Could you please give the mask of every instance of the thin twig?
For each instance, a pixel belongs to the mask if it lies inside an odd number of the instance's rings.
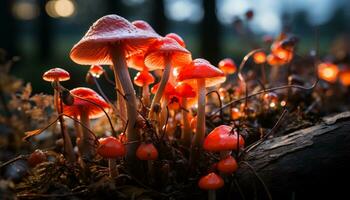
[[[266,92],[270,92],[272,91],[284,89],[291,88],[299,89],[304,90],[311,90],[315,88],[319,81],[318,78],[313,85],[309,87],[305,87],[298,85],[287,85],[271,88],[264,90],[262,90],[258,92],[248,95],[247,98],[249,98],[262,94]],[[224,109],[230,106],[231,105],[239,102],[246,99],[246,97],[242,97],[244,98],[237,99],[230,102],[224,105],[223,105],[221,109]],[[216,113],[220,112],[220,109],[217,109],[211,113],[211,116],[216,114]]]
[[[67,193],[61,194],[37,194],[33,193],[19,194],[15,195],[19,198],[50,198],[65,197],[77,195],[83,194],[88,192],[88,189],[84,189],[84,190],[76,192]]]
[[[25,159],[26,159],[30,156],[28,155],[20,155],[16,157],[9,160],[5,162],[0,165],[0,169],[18,160]]]
[[[243,153],[247,153],[252,150],[254,149],[262,143],[272,134],[278,129],[282,121],[288,112],[288,111],[286,108],[282,113],[278,120],[270,131],[262,137],[259,141],[255,143],[250,146],[247,147],[243,152]]]
[[[113,103],[112,103],[103,91],[96,77],[94,76],[89,72],[87,73],[90,73],[93,78],[95,84],[97,88],[101,95],[104,99],[105,100],[110,104],[113,109],[114,110],[116,111],[117,110]]]
[[[266,193],[269,200],[272,200],[272,197],[270,192],[268,188],[261,177],[260,176],[256,171],[253,166],[251,166],[248,162],[244,161],[242,161],[239,163],[246,164],[248,167],[258,179],[259,181],[262,185]]]

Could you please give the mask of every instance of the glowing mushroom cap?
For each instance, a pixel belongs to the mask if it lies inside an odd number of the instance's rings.
[[[93,90],[89,88],[81,87],[79,87],[74,89],[70,90],[70,92],[73,96],[74,100],[73,104],[69,106],[68,105],[64,105],[63,109],[63,113],[69,116],[75,117],[76,116],[80,116],[80,113],[83,112],[87,113],[90,119],[93,119],[98,118],[104,115],[102,109],[92,103],[88,102],[89,101],[91,101],[100,106],[106,111],[110,108],[109,104],[98,94]],[[82,99],[78,98],[76,97],[79,97],[84,98]],[[82,100],[84,99],[89,100],[87,101],[86,101]]]
[[[260,51],[261,52],[258,52],[254,53],[253,58],[254,62],[257,64],[262,64],[266,62],[266,55],[265,53]]]
[[[72,49],[70,53],[70,56],[73,61],[79,64],[86,65],[97,64],[104,65],[104,64],[108,65],[112,64],[112,60],[110,52],[110,49],[114,43],[121,43],[122,47],[123,47],[126,54],[132,54],[138,52],[146,51],[150,43],[154,42],[154,39],[160,37],[155,33],[150,31],[146,31],[138,28],[125,19],[117,15],[108,15],[101,18],[94,23],[90,28],[85,35]]]
[[[143,71],[137,73],[135,77],[134,76],[134,81],[135,85],[139,86],[140,87],[147,86],[155,82],[153,81],[155,80],[152,74],[147,70],[143,70]]]
[[[99,141],[99,146],[97,150],[98,154],[104,158],[108,158],[111,159],[113,158],[125,156],[126,152],[126,149],[124,145],[117,139],[115,137],[109,136],[110,137],[101,138],[97,141]]]
[[[235,172],[238,168],[238,165],[235,159],[236,158],[234,158],[230,155],[225,158],[221,160],[217,163],[217,168],[220,172],[228,174]]]
[[[43,79],[43,80],[51,82],[56,81],[66,81],[70,79],[70,74],[65,70],[61,68],[52,68],[44,73],[42,77]]]
[[[165,89],[163,95],[164,96],[168,97],[167,96],[175,95],[177,94],[174,86],[169,82],[168,82],[165,87]],[[154,94],[156,93],[159,87],[159,83],[155,84],[151,89],[151,93]]]
[[[178,84],[177,84],[176,88],[175,86],[176,93],[180,96],[184,98],[192,98],[196,96],[196,93],[191,85],[187,83],[182,82]]]
[[[335,83],[337,81],[339,70],[338,66],[330,62],[323,62],[318,65],[318,76],[322,79],[331,83]]]
[[[174,39],[179,44],[183,47],[184,47],[185,49],[186,45],[182,37],[175,33],[170,33],[165,36],[165,37]]]
[[[348,69],[346,70],[345,70],[341,72],[340,71],[339,77],[340,81],[342,84],[342,85],[346,86],[350,86],[350,70]]]
[[[143,160],[156,160],[158,157],[158,152],[154,145],[151,143],[145,144],[147,143],[141,143],[136,152],[136,155],[138,159]]]
[[[203,144],[203,148],[207,151],[217,152],[221,151],[225,151],[236,150],[237,148],[237,133],[235,132],[231,132],[232,128],[232,127],[225,125],[220,125],[210,132],[206,138],[205,139]],[[239,137],[239,146],[242,147],[244,146],[244,141],[243,137]]]
[[[199,181],[198,184],[199,188],[203,189],[204,190],[216,190],[224,186],[224,182],[222,178],[218,175],[216,173],[212,172],[207,175],[202,177]]]
[[[193,60],[189,65],[185,67],[180,69],[177,78],[178,81],[194,81],[198,79],[205,79],[205,83],[206,87],[214,86],[215,85],[224,82],[226,79],[225,75],[221,70],[210,64],[207,60],[198,58],[198,59]]]
[[[90,70],[89,68],[89,73],[93,76],[97,78],[98,78],[104,73],[104,69],[99,65],[91,65]]]
[[[152,44],[147,51],[145,55],[145,60],[144,62],[146,67],[151,71],[159,69],[164,69],[166,65],[166,59],[169,59],[170,63],[172,67],[182,67],[186,65],[191,62],[192,59],[191,54],[188,50],[184,48],[175,40],[171,38],[163,37],[165,38],[160,38],[153,43]]]
[[[267,57],[267,61],[269,65],[274,66],[280,66],[286,64],[286,62],[275,55],[273,54],[269,54]]]
[[[236,64],[234,62],[231,58],[224,58],[226,59],[222,59],[218,64],[218,67],[226,74],[232,74],[236,72],[237,68]]]

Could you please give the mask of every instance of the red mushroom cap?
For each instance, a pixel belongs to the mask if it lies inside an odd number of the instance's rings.
[[[136,152],[136,156],[141,160],[156,160],[158,157],[158,152],[154,145],[151,143],[145,144],[147,143],[141,143]]]
[[[111,159],[113,158],[125,156],[126,152],[126,149],[124,145],[117,139],[115,137],[109,136],[110,137],[100,138],[99,141],[99,146],[97,150],[98,154],[104,158],[108,158]]]
[[[122,43],[125,48],[125,52],[129,54],[142,51],[146,51],[149,45],[155,39],[159,37],[156,33],[148,31],[143,30],[135,26],[125,19],[117,15],[108,15],[101,18],[94,23],[90,28],[85,35],[72,49],[70,53],[71,59],[76,63],[85,65],[98,64],[102,65],[104,64],[108,65],[112,64],[112,59],[110,53],[110,48],[112,44],[117,43]]]
[[[236,64],[234,62],[231,58],[226,58],[222,60],[221,60],[218,65],[221,70],[226,74],[232,74],[236,72],[237,68]]]
[[[269,65],[270,64],[272,66],[280,66],[286,64],[286,62],[273,54],[269,54],[267,57],[267,61]]]
[[[215,85],[224,82],[226,79],[225,74],[219,69],[210,64],[207,60],[203,59],[195,59],[187,66],[179,70],[179,73],[177,79],[179,81],[192,81],[198,79],[205,79],[206,88],[207,87],[213,86]]]
[[[198,183],[199,188],[206,190],[216,190],[224,186],[224,182],[222,178],[218,175],[216,173],[212,172],[205,176],[201,177]]]
[[[191,54],[188,50],[179,45],[178,42],[173,39],[164,37],[157,40],[150,46],[145,55],[145,64],[149,69],[151,71],[158,69],[164,69],[166,64],[166,58],[167,56],[170,60],[172,67],[182,67],[186,65],[191,62],[192,59]]]
[[[203,144],[203,148],[207,151],[217,152],[222,151],[236,150],[237,148],[237,133],[235,132],[231,132],[232,128],[230,126],[224,125],[220,125],[210,132],[205,139]],[[243,137],[239,137],[239,143],[240,147],[244,147],[244,141]]]
[[[175,86],[176,93],[180,96],[184,98],[192,98],[196,96],[196,92],[194,91],[192,86],[191,85],[187,83],[182,82],[178,84],[177,84],[176,88]]]
[[[79,98],[73,96],[75,96],[77,96],[93,102],[96,104],[100,105],[106,112],[110,108],[109,104],[98,94],[93,90],[89,88],[81,87],[79,87],[74,89],[70,90],[71,95],[72,94],[74,99],[74,103],[70,106],[64,105],[63,109],[63,113],[67,115],[75,117],[76,116],[80,116],[81,111],[82,112],[87,112],[89,116],[90,119],[98,118],[104,115],[103,111],[100,108],[93,104],[87,101],[85,101]]]
[[[230,174],[234,172],[238,169],[238,165],[236,161],[233,157],[229,155],[225,158],[219,161],[217,165],[217,169],[221,172],[223,173]]]
[[[175,33],[170,33],[165,36],[165,37],[173,39],[176,41],[177,41],[178,44],[185,48],[186,46],[186,45],[183,39],[182,38],[182,37]]]
[[[35,151],[30,154],[30,156],[29,156],[27,161],[28,161],[29,166],[34,167],[39,164],[43,162],[47,161],[47,157],[45,153],[41,150],[40,149],[36,149]]]
[[[135,77],[134,76],[134,81],[135,85],[139,86],[140,87],[147,86],[155,82],[153,81],[155,80],[152,74],[147,70],[143,70],[143,71],[137,73]]]
[[[65,70],[61,68],[52,68],[44,73],[42,77],[43,79],[43,80],[51,82],[56,81],[66,81],[70,79],[70,74]]]
[[[97,78],[98,78],[104,73],[104,69],[99,65],[92,65],[89,70],[89,73],[91,73],[91,75]]]

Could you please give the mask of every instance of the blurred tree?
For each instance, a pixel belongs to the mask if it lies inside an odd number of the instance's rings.
[[[16,29],[15,31],[16,25],[15,20],[12,14],[12,4],[13,0],[4,0],[3,4],[0,7],[0,23],[2,27],[0,29],[0,48],[4,48],[10,56],[16,55],[17,53],[14,42],[16,41],[15,39],[17,34]]]
[[[166,26],[167,22],[164,11],[165,9],[164,4],[164,0],[154,0],[153,5],[154,5],[154,9],[152,18],[151,23],[152,27],[154,27],[155,31],[161,35],[165,35],[167,30],[166,31],[167,27]]]
[[[220,25],[217,18],[216,13],[216,1],[214,0],[203,0],[204,17],[201,23],[201,56],[211,61],[211,62],[216,64],[219,60],[220,51],[219,34]]]
[[[39,30],[37,39],[39,44],[39,52],[40,58],[44,61],[46,61],[50,59],[52,47],[52,25],[54,22],[46,12],[45,7],[47,1],[45,0],[41,0],[39,1],[40,13],[38,23]]]

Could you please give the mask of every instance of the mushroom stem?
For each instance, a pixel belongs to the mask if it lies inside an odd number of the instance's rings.
[[[262,82],[264,86],[265,87],[267,83],[266,75],[265,70],[265,63],[262,63],[260,67],[261,69]]]
[[[92,160],[96,152],[95,148],[95,138],[86,128],[82,127],[82,134],[80,140],[80,144],[78,144],[79,150],[83,160]],[[89,128],[90,126],[90,118],[89,120],[88,112],[84,111],[84,109],[81,109],[80,116],[81,123],[85,125],[85,126]]]
[[[182,98],[182,105],[185,109],[183,109],[182,110],[183,121],[182,138],[184,145],[189,147],[191,143],[192,133],[190,126],[190,124],[188,118],[188,114],[186,110],[184,110],[187,108],[187,100],[186,98]]]
[[[165,124],[166,126],[166,122],[168,117],[168,111],[167,107],[168,103],[168,98],[164,98],[162,99],[161,112],[159,125],[159,129],[162,130],[163,130],[164,126]]]
[[[158,105],[162,97],[168,81],[170,76],[170,72],[172,71],[172,68],[170,64],[170,60],[169,56],[166,56],[165,59],[166,66],[165,66],[163,74],[157,91],[153,99],[151,104],[151,108],[148,117],[149,119],[153,119],[155,118],[154,113],[154,108],[157,103]]]
[[[144,85],[142,88],[142,94],[143,104],[148,107],[150,103],[150,98],[149,87],[148,85]]]
[[[71,139],[69,135],[66,130],[64,119],[62,115],[61,115],[63,107],[62,105],[62,101],[60,99],[60,87],[58,87],[58,83],[59,84],[56,80],[55,85],[56,86],[57,86],[54,90],[54,104],[57,112],[59,116],[59,119],[62,137],[64,145],[64,151],[67,161],[71,163],[74,163],[76,159],[75,156]]]
[[[195,147],[200,147],[204,139],[205,133],[205,110],[206,98],[205,79],[199,79],[197,80],[198,92],[198,101],[197,118],[197,122],[196,133],[194,136],[193,143],[191,144]]]
[[[108,159],[109,171],[110,175],[109,173],[110,177],[112,177],[113,178],[119,175],[119,174],[116,163],[116,159]]]
[[[126,120],[127,122],[126,117],[126,103],[122,95],[118,92],[116,92],[117,98],[117,106],[119,109],[119,114],[121,119],[122,127],[125,127],[126,123],[125,125]],[[115,81],[116,89],[120,91],[121,92],[123,92],[123,89],[120,81],[118,76],[114,72],[115,77]]]
[[[208,200],[216,200],[216,191],[214,190],[208,190]]]
[[[123,49],[122,44],[116,45],[111,48],[112,57],[114,73],[117,80],[118,77],[123,90],[124,91],[126,100],[125,100],[127,108],[127,113],[128,123],[126,136],[129,143],[126,148],[127,148],[127,152],[126,159],[128,165],[136,171],[135,164],[137,161],[136,155],[136,151],[139,145],[140,137],[135,127],[137,114],[137,106],[135,92],[128,70],[126,61],[125,60],[125,53]],[[116,85],[118,83],[116,80]]]

